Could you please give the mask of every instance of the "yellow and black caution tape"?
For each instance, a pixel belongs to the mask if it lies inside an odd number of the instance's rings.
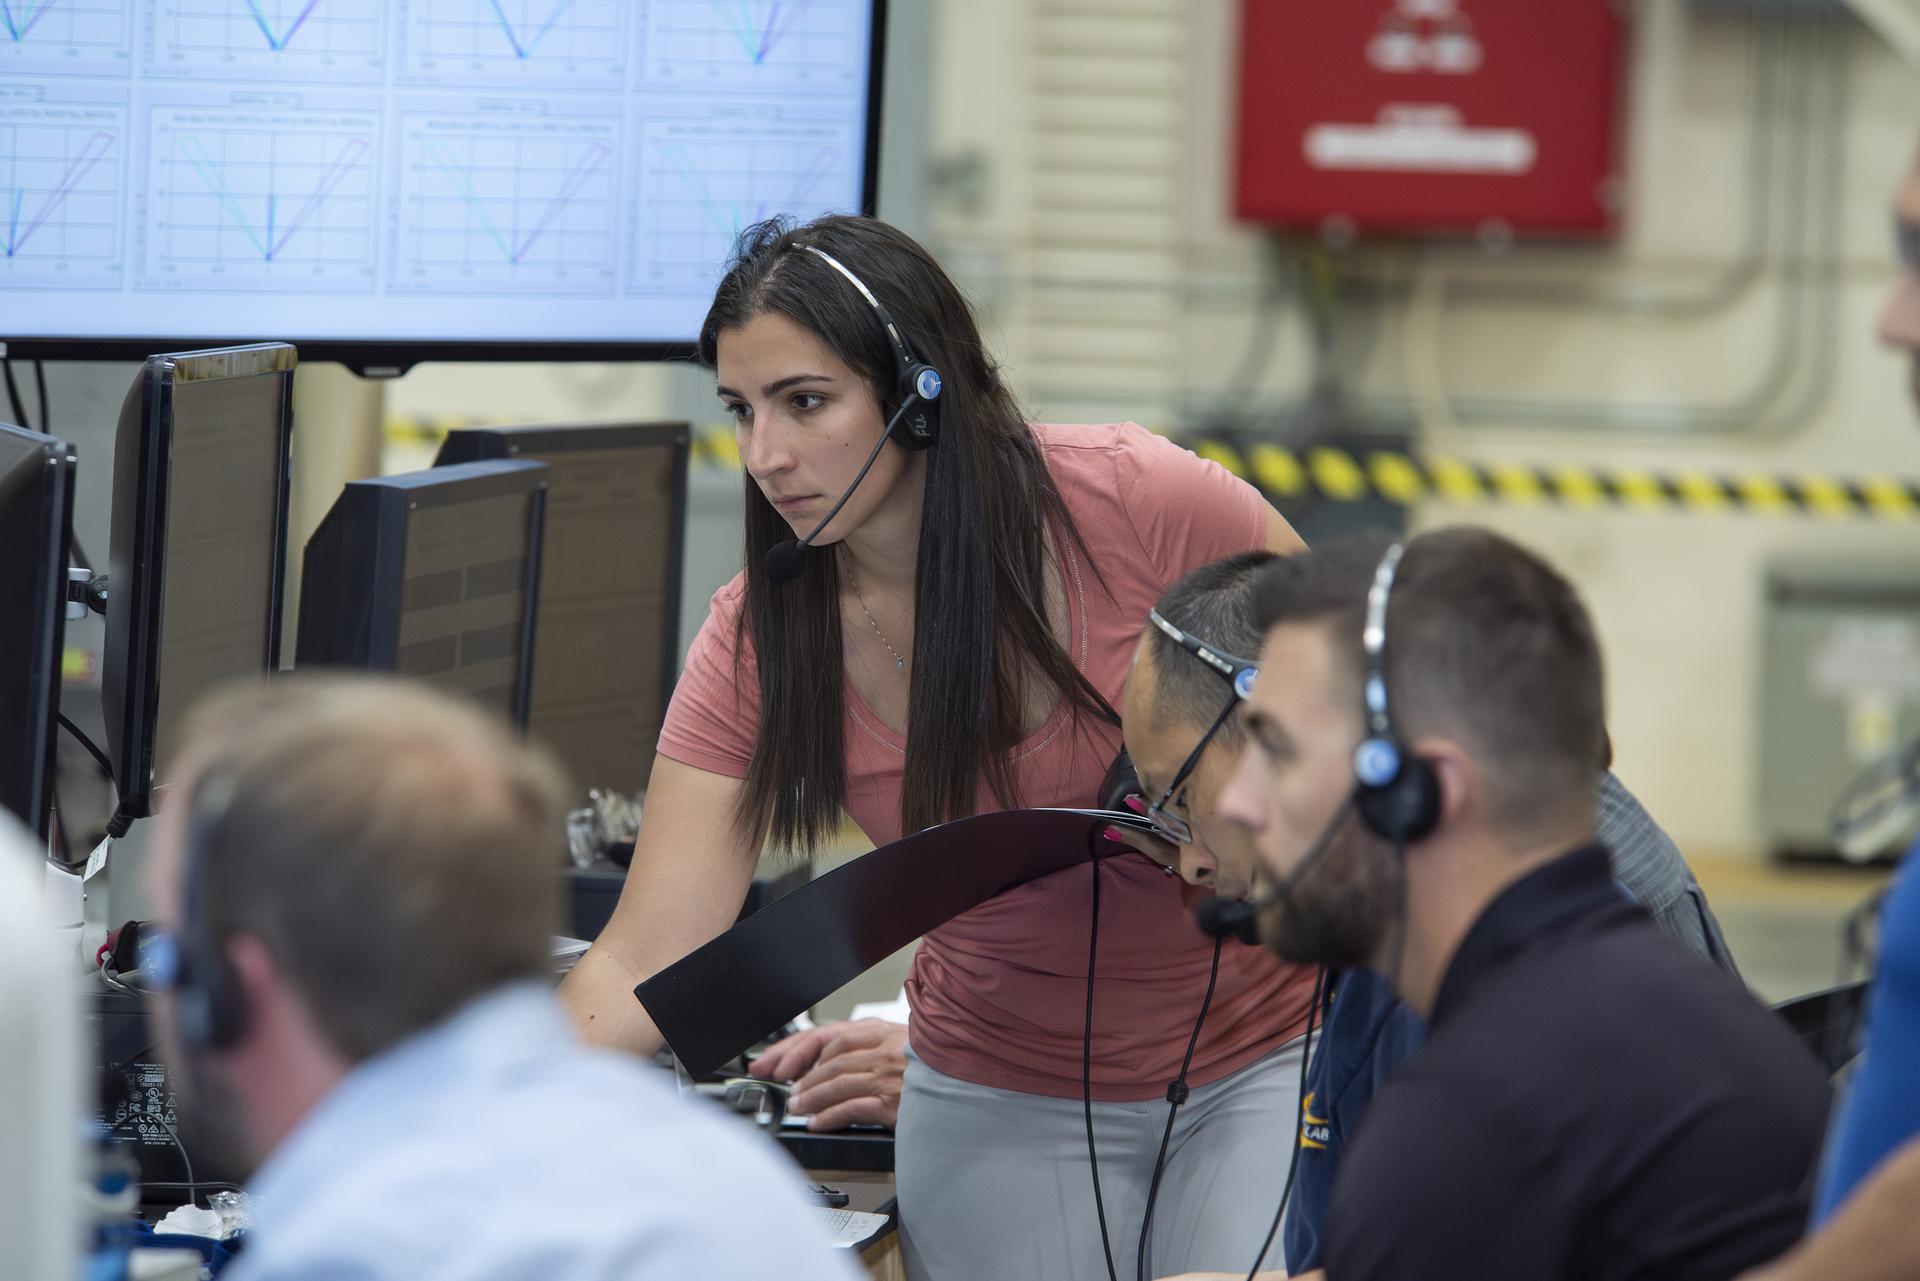
[[[1431,501],[1467,505],[1497,504],[1594,510],[1669,511],[1691,514],[1753,513],[1763,515],[1920,520],[1920,483],[1891,477],[1841,478],[1815,474],[1778,476],[1755,472],[1724,474],[1694,471],[1664,473],[1631,468],[1598,468],[1575,464],[1489,464],[1385,450],[1356,451],[1321,445],[1298,451],[1267,442],[1242,445],[1220,440],[1190,439],[1187,447],[1256,485],[1274,501],[1319,498],[1345,502],[1379,500],[1402,505]]]
[[[1297,450],[1271,442],[1239,442],[1215,438],[1175,437],[1179,442],[1253,484],[1275,503],[1311,499],[1345,502],[1382,501],[1404,506],[1423,502],[1697,514],[1746,514],[1844,519],[1920,520],[1920,482],[1889,476],[1842,478],[1813,473],[1786,475],[1604,468],[1573,464],[1483,463],[1383,449],[1352,450],[1326,444]],[[741,459],[730,427],[716,424],[697,430],[692,441],[692,462],[737,469]],[[467,421],[390,419],[385,428],[390,439],[432,443]]]

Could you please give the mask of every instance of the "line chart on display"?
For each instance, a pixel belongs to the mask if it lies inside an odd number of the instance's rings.
[[[853,0],[652,0],[646,7],[646,78],[650,83],[740,89],[837,92],[859,82],[866,69],[857,62],[857,42],[850,37],[865,19]]]
[[[0,311],[12,341],[49,347],[270,334],[358,353],[391,345],[685,350],[741,231],[763,220],[859,210],[871,196],[879,0],[0,0]]]
[[[408,120],[403,145],[391,289],[400,292],[610,293],[615,285],[618,236],[614,168],[619,149],[617,126],[611,121],[456,122],[427,118]]]
[[[779,213],[803,219],[834,209],[850,209],[858,202],[842,193],[856,190],[857,151],[848,130],[828,125],[750,126],[711,123],[655,122],[645,127],[637,212],[642,250],[634,264],[634,288],[696,293],[710,288],[719,276],[735,237],[747,226]]]
[[[383,0],[155,0],[149,22],[146,70],[158,76],[342,82],[379,82],[384,75],[386,38]]]
[[[0,107],[0,287],[112,288],[118,286],[123,268],[120,229],[122,116],[116,109],[43,106]]]
[[[156,108],[148,149],[140,287],[250,290],[369,291],[374,277],[374,117],[344,113],[247,111]]]
[[[4,0],[0,0],[0,79],[15,74],[96,75],[124,73],[131,63],[131,0]]]
[[[624,0],[396,0],[400,10],[401,78],[411,84],[469,85],[496,89],[505,87],[614,88],[623,85],[627,66],[629,4]]]

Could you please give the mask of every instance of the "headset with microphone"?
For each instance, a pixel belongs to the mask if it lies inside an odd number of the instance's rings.
[[[1237,900],[1214,897],[1201,902],[1195,910],[1196,923],[1203,934],[1215,940],[1231,938],[1248,945],[1259,945],[1258,917],[1268,908],[1284,901],[1333,846],[1332,841],[1356,807],[1351,793],[1341,803],[1292,872],[1267,892],[1253,899]]]
[[[763,566],[771,581],[780,585],[798,576],[804,563],[804,553],[855,493],[890,438],[907,450],[929,449],[938,439],[940,420],[938,401],[944,382],[939,370],[917,359],[899,327],[869,287],[853,271],[828,252],[812,245],[800,244],[794,248],[815,255],[844,277],[872,309],[884,332],[895,359],[897,371],[892,397],[895,403],[886,425],[851,484],[814,528],[802,538],[786,540],[768,549]]]
[[[142,939],[141,967],[156,987],[170,991],[175,1031],[183,1048],[193,1054],[231,1049],[245,1034],[250,1020],[242,986],[204,920],[210,851],[231,808],[235,789],[230,780],[216,779],[195,784],[184,836],[181,917],[177,930],[154,932]]]
[[[1350,812],[1357,813],[1368,830],[1402,850],[1432,834],[1441,814],[1441,787],[1431,762],[1409,750],[1393,725],[1387,689],[1386,662],[1388,604],[1406,546],[1397,542],[1390,546],[1377,566],[1368,594],[1362,638],[1364,660],[1363,705],[1368,733],[1353,754],[1354,786],[1291,873],[1265,894],[1235,903],[1215,898],[1200,905],[1195,914],[1201,930],[1212,938],[1234,937],[1248,943],[1258,942],[1258,915],[1286,899],[1333,846],[1332,841]]]

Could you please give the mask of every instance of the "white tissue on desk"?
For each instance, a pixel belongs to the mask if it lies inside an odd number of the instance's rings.
[[[209,1198],[210,1209],[203,1209],[194,1205],[183,1205],[173,1210],[155,1225],[155,1232],[216,1240],[227,1240],[250,1226],[250,1206],[244,1193],[223,1190]]]
[[[222,1217],[213,1211],[194,1206],[183,1205],[170,1212],[155,1225],[156,1234],[187,1236],[215,1240],[224,1239],[222,1232],[224,1224]]]

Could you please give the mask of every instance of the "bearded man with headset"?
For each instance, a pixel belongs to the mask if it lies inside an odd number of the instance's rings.
[[[1594,770],[1604,755],[1602,668],[1591,622],[1569,583],[1535,557],[1494,533],[1457,528],[1386,547],[1380,540],[1335,540],[1268,566],[1253,591],[1263,673],[1244,709],[1247,745],[1218,799],[1220,817],[1248,833],[1270,887],[1254,900],[1260,936],[1285,960],[1376,971],[1428,1025],[1427,1042],[1376,1096],[1335,1187],[1324,1258],[1331,1281],[1435,1275],[1545,1279],[1654,1276],[1715,1281],[1781,1253],[1799,1235],[1826,1111],[1826,1082],[1799,1042],[1728,974],[1664,941],[1650,917],[1618,890],[1595,834]]]

